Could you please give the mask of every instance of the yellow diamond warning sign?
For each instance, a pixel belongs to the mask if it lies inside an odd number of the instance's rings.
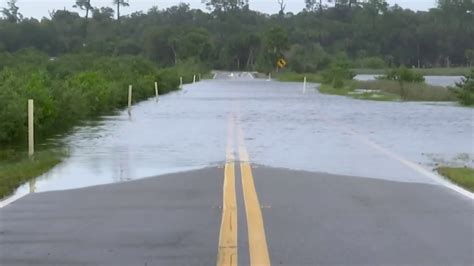
[[[277,62],[277,66],[280,68],[284,68],[287,64],[286,60],[282,58],[280,58]]]

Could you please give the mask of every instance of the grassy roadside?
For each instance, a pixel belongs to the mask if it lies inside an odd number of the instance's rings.
[[[206,72],[206,73],[201,75],[201,80],[210,80],[214,78],[214,73],[210,71],[211,72]]]
[[[399,100],[400,98],[396,95],[380,91],[357,91],[353,85],[349,84],[339,89],[326,84],[322,84],[318,89],[320,93],[332,95],[347,96],[356,99],[364,100],[383,101],[390,101]]]
[[[421,74],[425,76],[429,75],[438,76],[459,76],[464,75],[469,73],[471,68],[467,67],[454,67],[452,68],[421,68],[423,69],[416,68],[410,69],[417,73]],[[385,74],[387,70],[385,69],[371,69],[355,68],[357,69],[352,69],[353,72],[357,74],[380,75],[381,75]]]
[[[395,95],[397,99],[401,99],[407,101],[456,101],[457,99],[455,94],[450,90],[441,86],[435,86],[424,83],[403,82],[403,89],[397,81],[382,80],[366,81],[354,81],[356,80],[350,82],[353,89],[360,89],[378,91],[383,94]]]
[[[14,192],[14,190],[24,183],[35,177],[39,176],[45,173],[56,165],[61,162],[65,154],[61,152],[49,150],[36,152],[34,156],[30,159],[26,153],[20,153],[13,150],[0,151],[0,199],[5,197]]]
[[[283,72],[279,73],[273,73],[272,76],[273,77],[277,80],[283,82],[303,82],[305,75],[307,79],[307,82],[317,83],[321,83],[323,79],[321,75],[317,73],[304,73],[286,72]]]
[[[344,88],[338,89],[334,88],[330,85],[323,84],[319,87],[319,91],[324,94],[338,95],[351,97],[357,99],[381,101],[394,101],[398,100],[413,101],[456,101],[456,97],[454,93],[448,89],[440,86],[434,86],[422,83],[405,83],[402,90],[399,83],[395,81],[380,80],[370,81],[354,81],[346,81]]]
[[[474,169],[472,168],[450,167],[440,167],[436,169],[438,173],[444,176],[450,180],[454,183],[472,192],[474,192]]]

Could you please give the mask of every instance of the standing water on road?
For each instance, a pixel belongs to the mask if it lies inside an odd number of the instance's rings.
[[[68,189],[130,180],[180,171],[220,165],[224,162],[228,120],[231,116],[235,117],[243,132],[252,163],[270,166],[364,177],[381,178],[395,181],[432,183],[433,181],[407,167],[380,150],[378,146],[431,170],[437,161],[449,161],[461,155],[464,164],[473,166],[474,150],[473,135],[474,109],[460,107],[450,103],[377,102],[356,100],[344,97],[323,95],[309,87],[304,94],[301,83],[284,83],[252,79],[250,75],[235,75],[231,77],[220,74],[217,79],[184,86],[184,90],[161,97],[159,103],[152,99],[140,103],[133,107],[131,117],[124,111],[114,116],[106,116],[98,123],[79,127],[71,134],[61,140],[70,151],[70,156],[61,164],[48,173],[19,188],[16,195],[27,193],[32,189],[37,192]]]

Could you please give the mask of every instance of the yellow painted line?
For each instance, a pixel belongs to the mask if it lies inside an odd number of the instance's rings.
[[[239,147],[239,151],[243,192],[247,221],[249,245],[250,265],[254,266],[259,265],[257,266],[271,265],[265,233],[263,217],[261,210],[259,201],[255,186],[247,150],[245,146],[241,129],[239,127],[238,131]]]
[[[238,265],[238,260],[237,239],[238,235],[237,220],[237,205],[236,200],[235,177],[235,170],[233,142],[233,124],[231,120],[229,123],[229,129],[227,145],[226,158],[227,161],[225,165],[224,174],[223,199],[222,218],[219,239],[218,253],[217,266],[234,266]]]

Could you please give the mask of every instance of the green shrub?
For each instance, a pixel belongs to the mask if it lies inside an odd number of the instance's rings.
[[[474,69],[471,69],[471,70],[470,74],[464,76],[464,77],[461,82],[457,83],[456,84],[456,88],[452,88],[456,94],[459,101],[462,105],[469,106],[473,106],[474,104]]]
[[[350,70],[350,66],[348,62],[346,61],[339,61],[337,62],[332,64],[329,69],[326,70],[322,72],[322,77],[324,85],[325,84],[330,84],[335,88],[340,88],[344,87],[344,81],[347,80],[351,80],[354,78],[355,74]]]
[[[386,75],[382,76],[381,79],[391,80],[395,81],[406,82],[413,82],[420,83],[425,81],[425,79],[422,74],[413,71],[405,67],[399,67],[401,68],[393,69],[391,70],[386,73]]]
[[[106,113],[125,106],[127,102],[128,86],[133,84],[133,101],[136,102],[154,96],[154,82],[158,81],[160,94],[165,94],[179,87],[179,77],[183,76],[184,82],[192,82],[193,76],[207,71],[202,65],[192,61],[183,62],[174,67],[158,70],[152,62],[139,56],[102,57],[89,54],[78,54],[62,56],[53,60],[43,54],[30,50],[24,50],[14,54],[0,53],[0,59],[6,59],[0,63],[0,144],[8,144],[20,142],[25,142],[27,99],[35,99],[35,116],[36,134],[40,138],[59,130],[63,130],[75,124],[78,120]]]

